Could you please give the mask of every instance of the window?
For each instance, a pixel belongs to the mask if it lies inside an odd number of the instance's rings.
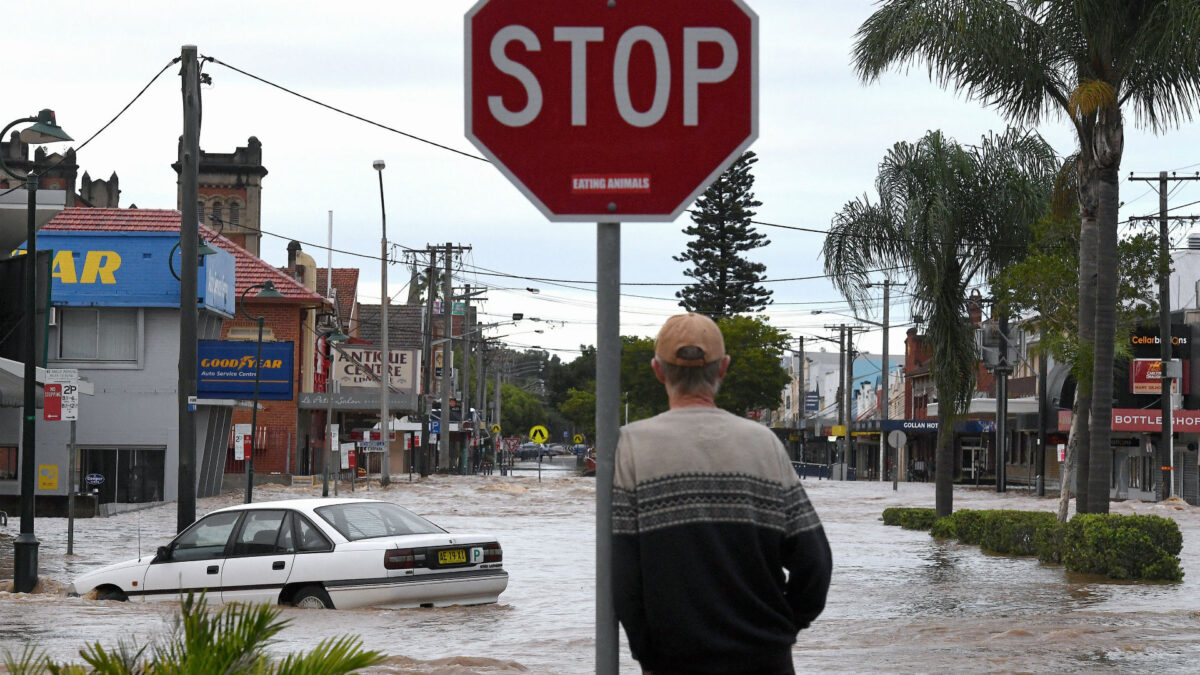
[[[139,342],[139,310],[122,308],[86,308],[62,307],[60,313],[57,341],[59,360],[137,362]]]
[[[440,533],[445,531],[436,525],[397,505],[384,503],[350,503],[317,508],[316,512],[350,541],[369,538],[418,534]]]
[[[240,204],[235,201],[230,203],[229,207],[230,213],[229,221],[232,226],[238,226],[240,222]]]
[[[327,551],[333,549],[332,545],[324,535],[310,522],[304,517],[296,516],[295,521],[298,534],[299,542],[298,550],[306,552],[321,551]]]
[[[237,511],[214,514],[206,517],[180,535],[171,546],[172,552],[170,560],[174,562],[196,560],[203,560],[223,557],[225,548],[233,528],[241,514]]]
[[[198,200],[197,205],[197,215],[198,219],[202,224],[205,220],[205,206],[203,200]]]
[[[219,201],[214,201],[212,205],[212,218],[215,224],[220,228],[223,224],[223,216],[222,203]]]
[[[18,478],[18,455],[16,446],[0,446],[0,480],[14,480]]]
[[[248,512],[236,540],[233,555],[269,555],[278,552],[277,543],[284,518],[285,512],[281,510],[253,510]]]

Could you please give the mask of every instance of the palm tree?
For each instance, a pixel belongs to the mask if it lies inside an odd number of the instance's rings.
[[[1086,510],[1107,513],[1111,464],[1111,397],[1116,315],[1116,275],[1094,272],[1114,269],[1117,243],[1118,175],[1124,147],[1123,106],[1132,106],[1136,121],[1157,132],[1189,120],[1200,99],[1200,51],[1192,48],[1200,34],[1200,0],[884,0],[878,10],[858,29],[853,65],[864,80],[875,80],[887,68],[925,61],[938,84],[952,88],[997,109],[1012,122],[1037,125],[1046,116],[1064,116],[1073,124],[1079,144],[1080,208],[1084,231],[1080,254],[1081,337],[1093,333],[1093,391],[1102,393],[1091,398],[1091,432],[1088,468]],[[1094,311],[1084,316],[1093,297]]]
[[[883,158],[875,185],[880,201],[873,203],[865,196],[847,203],[835,217],[824,247],[825,269],[855,309],[863,304],[873,270],[898,266],[908,269],[914,312],[929,318],[927,337],[932,353],[930,366],[938,395],[939,430],[936,457],[936,505],[938,517],[953,511],[953,425],[965,411],[974,390],[977,361],[973,326],[965,319],[968,289],[973,281],[990,280],[1004,265],[1023,254],[1031,225],[1048,207],[1056,166],[1053,150],[1037,135],[1012,130],[984,138],[979,146],[965,148],[933,131],[914,144],[899,142]]]

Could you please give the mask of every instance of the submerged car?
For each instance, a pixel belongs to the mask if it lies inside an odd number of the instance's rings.
[[[237,505],[208,513],[154,554],[107,566],[80,576],[67,588],[70,595],[94,594],[99,600],[144,601],[179,599],[184,593],[204,591],[209,601],[284,604],[313,608],[353,608],[371,605],[418,607],[495,603],[508,585],[501,546],[493,536],[473,534],[454,534],[394,503],[363,499],[302,499]]]

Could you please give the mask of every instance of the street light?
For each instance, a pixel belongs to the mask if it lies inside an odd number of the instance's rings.
[[[381,381],[380,386],[380,437],[383,442],[380,482],[382,488],[390,484],[390,436],[391,420],[389,395],[390,391],[389,306],[389,297],[387,281],[388,249],[386,230],[386,214],[382,173],[386,163],[382,160],[375,160],[372,165],[377,172],[380,192],[381,216],[381,280],[382,292],[380,318],[381,327],[380,332]]]
[[[326,443],[328,447],[322,459],[322,466],[323,482],[322,497],[328,497],[329,475],[328,465],[332,449],[332,433],[333,415],[332,380],[333,372],[332,367],[333,343],[341,343],[350,339],[342,331],[340,327],[335,327],[333,331],[326,335],[325,354],[327,366],[329,371],[325,381],[325,390],[327,401],[326,430]],[[330,268],[329,276],[330,280],[332,276],[332,268]],[[336,318],[336,314],[331,316]]]
[[[257,322],[257,341],[255,363],[255,374],[252,403],[251,440],[250,454],[246,466],[246,474],[245,503],[251,503],[252,499],[253,476],[254,470],[254,453],[256,449],[257,427],[257,416],[261,362],[261,350],[263,329],[265,316],[251,316],[247,310],[245,304],[246,294],[251,290],[257,288],[263,289],[254,296],[260,299],[270,299],[285,298],[283,294],[277,291],[270,280],[249,286],[241,295],[242,313],[248,318]]]
[[[36,361],[36,328],[35,324],[36,298],[36,194],[38,187],[38,175],[35,167],[31,167],[24,177],[17,175],[5,163],[0,152],[0,169],[13,178],[25,181],[28,194],[25,274],[26,298],[25,319],[23,424],[21,470],[21,514],[20,533],[14,542],[14,592],[31,592],[37,583],[38,541],[34,533],[35,505],[36,419],[35,396]],[[20,139],[27,144],[36,145],[73,140],[56,123],[54,111],[43,109],[36,116],[18,119],[8,124],[0,133],[1,139],[16,125],[28,122],[34,123],[20,132]]]

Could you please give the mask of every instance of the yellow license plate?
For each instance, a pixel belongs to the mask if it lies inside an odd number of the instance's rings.
[[[467,558],[466,553],[464,549],[451,549],[438,551],[438,565],[467,563]]]

